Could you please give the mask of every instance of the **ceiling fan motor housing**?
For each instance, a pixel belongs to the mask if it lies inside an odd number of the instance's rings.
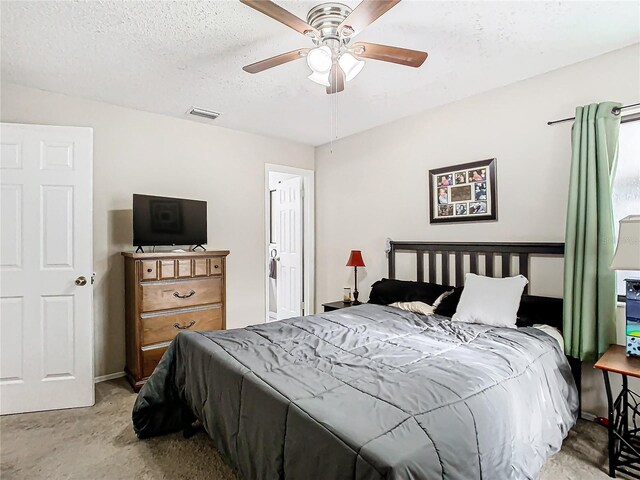
[[[348,41],[348,37],[341,36],[338,30],[339,25],[344,21],[351,12],[352,8],[340,3],[330,2],[318,5],[314,7],[308,12],[307,19],[307,23],[320,32],[321,38],[313,40],[319,45],[328,44],[333,47],[332,43],[337,42],[338,46]]]

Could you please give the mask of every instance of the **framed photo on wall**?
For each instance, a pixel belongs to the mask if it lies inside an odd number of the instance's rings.
[[[429,195],[430,223],[442,223],[497,220],[497,191],[496,158],[486,160],[429,170]]]

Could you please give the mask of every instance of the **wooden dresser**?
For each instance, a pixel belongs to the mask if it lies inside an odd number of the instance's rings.
[[[199,331],[226,329],[225,307],[226,302],[225,287],[226,283],[225,262],[229,251],[207,251],[203,252],[122,253],[125,263],[126,375],[134,390],[138,391],[153,371],[173,338],[181,331]]]

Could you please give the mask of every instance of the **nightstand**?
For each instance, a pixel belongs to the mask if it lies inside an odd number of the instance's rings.
[[[595,368],[601,369],[603,373],[608,403],[609,459],[609,476],[615,478],[616,471],[623,473],[632,478],[640,479],[637,472],[640,466],[640,428],[637,428],[635,419],[640,416],[640,395],[628,389],[628,376],[640,378],[640,357],[627,357],[624,346],[612,345],[596,364]],[[622,378],[622,390],[614,400],[609,377],[609,372],[621,374]],[[633,419],[632,426],[629,426],[629,418]]]
[[[341,309],[350,307],[355,305],[351,302],[337,301],[338,302],[333,302],[321,304],[324,308],[324,312],[327,312]]]

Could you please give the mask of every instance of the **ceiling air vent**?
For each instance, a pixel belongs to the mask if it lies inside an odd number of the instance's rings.
[[[195,107],[193,107],[189,110],[189,114],[205,118],[212,120],[214,120],[219,117],[221,113],[213,111],[203,109]]]

